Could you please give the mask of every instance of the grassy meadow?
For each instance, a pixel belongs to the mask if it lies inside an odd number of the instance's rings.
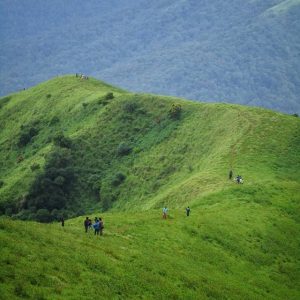
[[[0,299],[87,299],[96,296],[103,299],[298,299],[300,295],[300,256],[299,251],[300,233],[300,123],[299,118],[262,109],[237,105],[196,103],[172,97],[130,93],[94,79],[84,80],[71,75],[56,78],[32,88],[0,99],[0,244]],[[104,237],[95,237],[92,232],[84,233],[83,222],[85,215],[103,217],[105,222]],[[240,185],[228,179],[229,170],[244,177],[244,184]],[[166,205],[169,209],[169,218],[162,221],[161,208]],[[62,216],[67,219],[64,229],[56,220]],[[191,217],[185,217],[185,208],[191,206]],[[181,109],[177,116],[174,112],[174,106]],[[52,223],[42,224],[32,220]]]
[[[239,201],[225,200],[213,204],[208,200],[202,207],[192,208],[190,217],[186,217],[183,209],[171,209],[167,220],[162,219],[160,210],[132,213],[109,213],[101,214],[105,221],[104,236],[97,236],[91,231],[85,234],[83,224],[84,216],[67,221],[63,229],[59,223],[47,224],[1,219],[1,259],[0,283],[2,299],[87,299],[94,295],[101,299],[299,299],[299,224],[288,215],[270,204],[260,204],[253,201],[248,201]]]

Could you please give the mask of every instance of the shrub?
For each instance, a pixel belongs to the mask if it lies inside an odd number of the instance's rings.
[[[45,170],[43,173],[38,175],[30,188],[24,207],[34,207],[37,209],[48,209],[50,212],[54,209],[61,209],[65,207],[68,200],[70,200],[70,196],[71,186],[75,178],[75,174],[71,164],[72,160],[71,152],[69,149],[61,148],[56,148],[56,151],[51,153],[46,162],[45,166]]]
[[[35,216],[38,221],[40,222],[47,223],[45,222],[50,222],[52,220],[52,216],[51,215],[47,209],[39,209],[36,214]]]
[[[291,116],[298,117],[300,116],[296,113],[295,113]]]
[[[47,94],[46,97],[48,99],[49,99],[53,96],[51,94]]]
[[[172,119],[179,119],[181,115],[182,109],[182,108],[180,104],[172,104],[172,106],[169,111],[169,117]]]
[[[130,154],[132,150],[132,148],[123,142],[121,143],[120,143],[117,149],[117,154],[120,156],[122,156]]]
[[[56,116],[52,117],[52,119],[50,121],[50,125],[53,125],[59,122],[60,121],[58,117]]]
[[[104,97],[105,100],[109,100],[114,99],[114,96],[112,92],[108,92]]]
[[[13,212],[13,208],[9,207],[8,206],[5,210],[5,215],[8,216],[12,216]]]
[[[19,147],[23,147],[27,145],[32,139],[32,138],[38,134],[38,129],[34,127],[26,128],[26,126],[21,126],[21,131],[19,139],[18,144]]]
[[[88,103],[84,103],[86,102],[82,103],[83,108],[86,108],[88,105]]]
[[[0,180],[0,188],[4,185],[4,181],[2,180]]]
[[[136,111],[138,107],[137,103],[133,102],[126,102],[123,106],[124,111],[128,113],[132,113]]]
[[[65,137],[63,133],[60,133],[56,135],[53,139],[54,144],[57,146],[64,148],[71,148],[72,144],[71,139],[70,139],[66,137]]]
[[[115,186],[119,186],[126,178],[126,177],[123,173],[119,172],[118,172],[114,177],[112,181],[112,185]]]
[[[20,154],[17,158],[17,163],[19,163],[23,161],[24,159],[25,158],[21,155]]]
[[[40,169],[40,165],[37,163],[35,163],[30,166],[31,171],[34,171]]]

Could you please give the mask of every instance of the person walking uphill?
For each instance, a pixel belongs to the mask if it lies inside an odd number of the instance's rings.
[[[99,226],[100,234],[102,237],[103,233],[104,225],[102,218],[99,218]]]
[[[88,217],[87,216],[84,222],[85,232],[87,233],[90,223],[90,221]]]
[[[163,210],[163,219],[167,219],[167,215],[168,211],[167,207],[164,207]]]
[[[189,216],[190,214],[190,210],[189,205],[186,209],[186,215]]]
[[[100,221],[97,219],[96,223],[93,225],[95,232],[94,233],[95,235],[99,235],[100,231]]]

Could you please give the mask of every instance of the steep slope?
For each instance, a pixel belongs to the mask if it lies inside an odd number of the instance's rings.
[[[145,0],[135,1],[103,1],[91,0],[87,2],[76,0],[67,0],[63,2],[54,0],[46,4],[40,0],[22,2],[14,0],[3,0],[0,4],[0,15],[2,22],[0,37],[3,51],[0,57],[0,89],[1,95],[34,85],[58,74],[81,72],[95,76],[133,91],[164,94],[205,101],[220,101],[265,107],[289,113],[300,113],[299,96],[300,92],[299,59],[300,4],[299,0],[267,0],[197,1],[193,0],[185,1],[162,0],[149,3]]]
[[[200,206],[204,198],[216,202],[218,198],[247,199],[249,195],[258,201],[275,203],[280,199],[296,202],[300,175],[299,135],[300,123],[298,118],[260,109],[232,105],[195,103],[170,97],[128,93],[93,79],[83,80],[71,75],[52,80],[29,90],[1,99],[0,117],[2,121],[0,138],[1,148],[0,158],[2,186],[0,190],[1,212],[9,215],[17,213],[22,219],[35,218],[43,221],[57,218],[61,213],[70,216],[79,215],[95,209],[138,210],[161,207],[166,204],[173,208],[187,205]],[[227,178],[230,169],[244,177],[245,183],[242,189]],[[170,113],[174,105],[182,111],[178,115]]]

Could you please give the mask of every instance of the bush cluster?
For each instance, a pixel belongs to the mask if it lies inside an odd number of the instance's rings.
[[[124,156],[130,154],[132,150],[132,148],[125,143],[123,142],[119,144],[117,148],[117,152],[118,156]]]
[[[23,127],[22,125],[20,135],[19,137],[18,144],[19,147],[23,147],[27,145],[32,139],[32,138],[38,134],[38,129],[34,127],[30,127],[28,128],[27,126]]]
[[[179,104],[172,104],[172,106],[169,111],[169,115],[171,119],[179,119],[181,115],[182,109],[181,105]]]
[[[126,178],[126,177],[122,172],[118,172],[117,175],[116,173],[112,180],[112,185],[115,186],[115,187],[120,185]]]

